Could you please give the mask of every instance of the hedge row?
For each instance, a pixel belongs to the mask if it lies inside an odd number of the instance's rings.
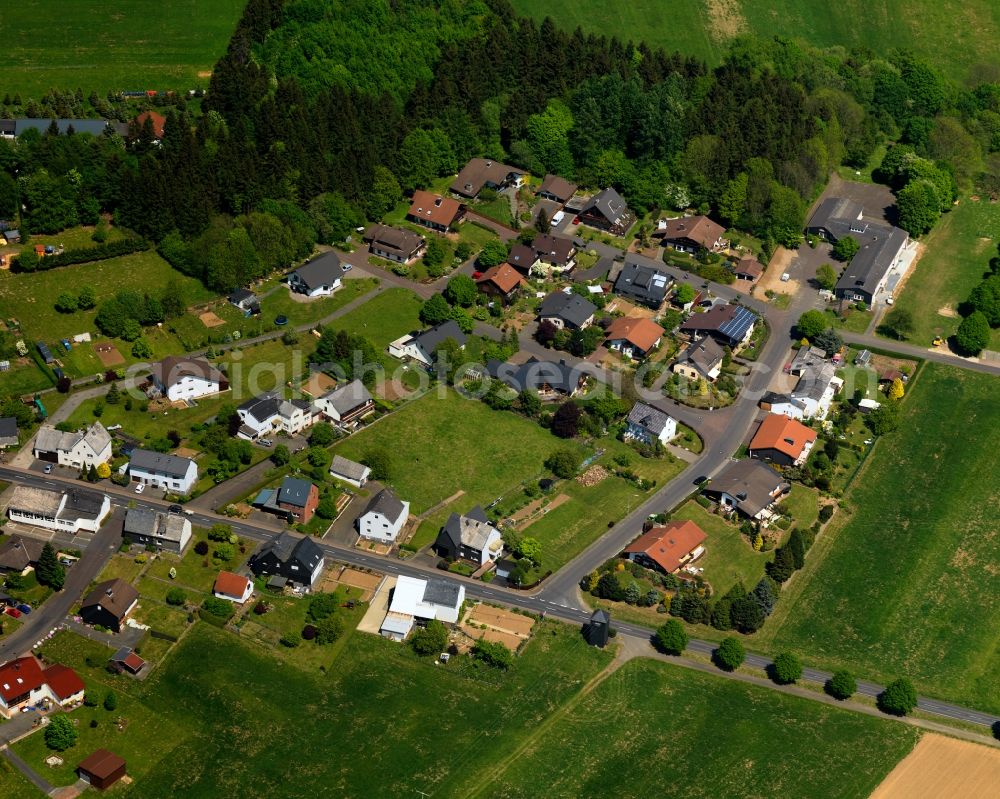
[[[148,250],[152,245],[144,238],[134,236],[106,243],[95,247],[66,250],[60,253],[43,257],[38,260],[37,266],[33,269],[22,269],[20,257],[13,262],[14,271],[42,271],[54,268],[108,259]]]

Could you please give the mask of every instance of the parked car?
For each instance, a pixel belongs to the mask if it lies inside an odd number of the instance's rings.
[[[269,447],[273,446],[273,441],[269,439],[260,439],[258,443],[264,447]]]
[[[143,492],[145,488],[145,483],[138,483],[135,489],[135,493],[138,494],[144,493]]]
[[[22,615],[20,611],[13,607],[4,608],[4,613],[5,613],[13,618],[17,619]]]
[[[351,264],[344,262],[341,266],[343,272],[347,272],[351,270],[353,268]]]
[[[44,468],[44,474],[51,474],[51,473],[53,469],[53,464],[49,463]]]
[[[173,504],[168,507],[168,513],[182,513],[183,509],[181,505],[177,504]]]
[[[23,604],[17,604],[16,609],[21,613],[25,615],[29,615],[32,611],[32,609],[29,605],[21,603]]]
[[[184,509],[183,513],[186,515],[191,516],[194,514],[194,511],[189,509]]]
[[[707,482],[709,478],[706,476],[702,475],[699,476],[693,481],[695,485],[701,485]]]

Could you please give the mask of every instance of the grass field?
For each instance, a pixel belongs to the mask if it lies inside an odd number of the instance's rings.
[[[30,97],[39,98],[50,88],[65,90],[83,89],[85,95],[94,90],[103,95],[109,91],[187,89],[207,86],[209,73],[224,51],[245,3],[241,0],[174,0],[153,4],[139,0],[122,0],[113,5],[95,6],[67,0],[24,0],[6,7],[0,27],[5,45],[0,52],[0,83],[9,94],[20,93],[25,101]]]
[[[377,349],[384,350],[390,342],[409,332],[423,327],[418,316],[422,302],[418,296],[408,289],[395,287],[381,292],[359,307],[332,322],[330,327],[360,335],[371,341]]]
[[[811,552],[805,568],[788,585],[773,617],[756,637],[755,646],[799,651],[813,666],[849,667],[870,678],[886,680],[903,673],[912,678],[921,692],[992,711],[1000,711],[1000,698],[995,689],[1000,679],[1000,633],[994,621],[1000,609],[1000,541],[997,537],[996,509],[1000,500],[1000,472],[996,468],[996,437],[1000,416],[995,377],[927,363],[906,398],[899,431],[879,441],[848,496],[849,512],[842,512]]]
[[[956,79],[965,79],[974,65],[993,63],[995,43],[1000,37],[1000,6],[988,0],[936,2],[929,0],[881,0],[873,4],[853,0],[833,5],[813,0],[737,0],[727,3],[703,3],[698,0],[678,0],[670,4],[668,14],[656,0],[639,0],[625,4],[608,4],[590,0],[512,0],[515,10],[541,20],[548,15],[567,32],[579,26],[586,33],[594,33],[647,44],[701,57],[713,65],[719,63],[731,37],[745,33],[803,39],[816,46],[868,47],[880,53],[893,48],[910,49]]]
[[[0,758],[0,795],[7,797],[20,797],[24,799],[40,799],[46,795],[36,788],[22,776],[6,758]]]
[[[509,799],[538,796],[539,786],[545,786],[545,797],[640,797],[660,795],[715,798],[778,797],[865,797],[911,748],[920,734],[916,730],[893,722],[843,711],[798,698],[649,660],[634,660],[621,667],[561,718],[511,764],[470,797],[491,796]]]
[[[959,305],[967,299],[973,287],[980,282],[991,258],[997,254],[996,243],[1000,238],[1000,206],[987,201],[973,202],[963,196],[960,204],[942,218],[924,241],[926,249],[895,303],[895,307],[909,311],[914,319],[914,331],[909,340],[915,345],[930,347],[936,334],[947,338],[955,333],[961,320],[956,312]],[[991,349],[1000,350],[1000,329],[993,331]]]

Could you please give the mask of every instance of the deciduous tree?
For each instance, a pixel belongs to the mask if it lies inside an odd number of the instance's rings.
[[[745,658],[745,650],[740,640],[734,637],[728,637],[723,639],[713,653],[713,660],[717,666],[725,671],[735,671],[743,662]]]
[[[658,628],[655,637],[657,647],[666,654],[677,656],[681,655],[687,646],[689,640],[689,636],[681,623],[675,619],[671,619]]]
[[[785,685],[794,683],[801,678],[803,671],[802,664],[798,657],[790,653],[782,653],[775,657],[769,671],[772,678],[778,685]]]
[[[913,711],[917,705],[917,694],[915,688],[910,680],[906,678],[898,678],[887,685],[877,698],[877,703],[880,710],[891,715],[904,716]]]

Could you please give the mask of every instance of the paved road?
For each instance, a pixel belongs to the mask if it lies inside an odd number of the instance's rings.
[[[844,341],[851,344],[888,350],[902,354],[969,370],[996,375],[1000,375],[1000,363],[966,358],[955,355],[947,351],[921,347],[903,342],[892,341],[869,335],[856,334],[845,331],[839,331]]]

